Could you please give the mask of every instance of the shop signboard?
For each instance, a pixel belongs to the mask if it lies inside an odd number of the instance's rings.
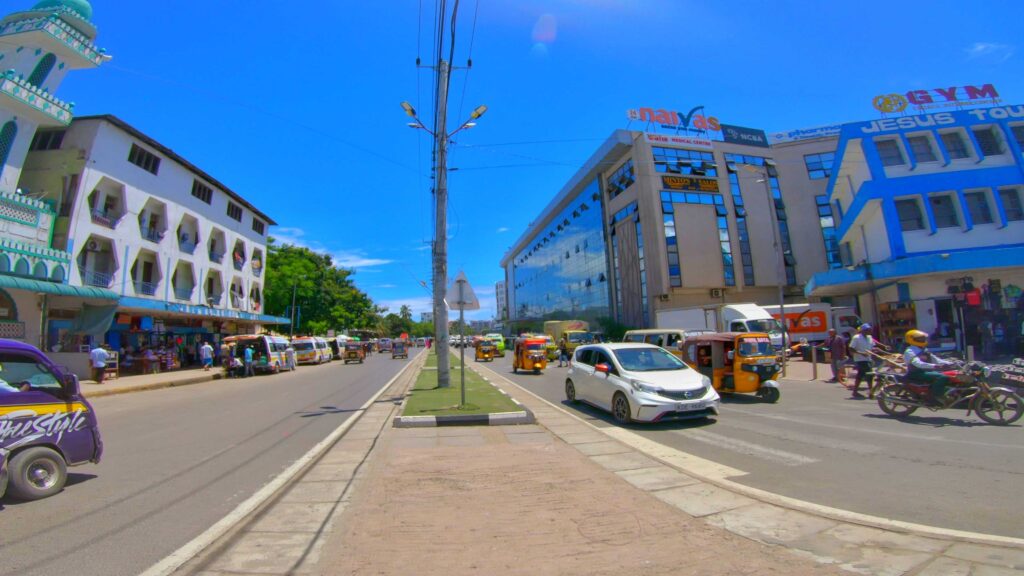
[[[842,124],[831,125],[792,130],[781,132],[776,132],[771,134],[769,140],[771,144],[805,140],[829,137],[838,137],[842,128]]]
[[[701,138],[686,136],[668,135],[649,133],[645,134],[647,142],[656,145],[669,145],[708,149],[712,149],[712,142],[705,138]]]
[[[662,176],[662,184],[665,189],[672,190],[679,190],[705,192],[719,192],[717,179],[686,176]]]
[[[704,106],[700,105],[693,108],[687,113],[664,109],[656,109],[648,107],[627,110],[627,118],[632,121],[637,121],[654,123],[665,129],[689,131],[698,133],[717,132],[721,130],[721,124],[718,118],[703,114]]]
[[[904,93],[896,93],[877,95],[872,100],[873,107],[881,113],[899,113],[904,112],[909,108],[919,111],[952,107],[962,107],[968,105],[994,105],[1002,102],[993,84],[985,84],[980,86],[954,86],[942,88],[910,90]]]
[[[754,146],[767,148],[769,146],[765,132],[763,130],[739,126],[725,124],[721,124],[724,142],[731,143]]]

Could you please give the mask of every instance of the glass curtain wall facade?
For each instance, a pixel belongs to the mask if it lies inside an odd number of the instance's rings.
[[[838,268],[842,267],[842,265],[836,231],[836,226],[827,195],[818,195],[815,198],[819,219],[819,224],[821,228],[823,237],[827,264],[830,269]]]
[[[565,318],[592,320],[610,315],[607,250],[602,222],[602,202],[598,180],[596,178],[582,190],[571,203],[554,218],[543,231],[533,238],[533,244],[519,252],[513,260],[513,285],[516,320],[539,320]]]
[[[766,164],[766,158],[739,154],[725,154],[725,158],[728,163],[752,165],[765,168],[764,172],[767,176],[773,203],[776,213],[782,250],[783,249],[786,280],[788,285],[796,285],[795,262],[793,258],[788,222],[784,203],[782,199],[780,186],[777,172],[774,166]]]
[[[739,183],[738,174],[734,171],[730,170],[728,175],[735,213],[735,218],[739,241],[742,266],[745,286],[755,286],[754,270],[752,262],[752,256],[747,225],[747,215]]]

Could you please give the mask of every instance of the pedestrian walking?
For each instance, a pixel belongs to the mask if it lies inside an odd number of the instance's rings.
[[[244,377],[255,376],[254,369],[254,350],[252,346],[247,346],[244,351]]]
[[[869,352],[878,345],[870,333],[872,328],[870,324],[864,324],[859,327],[858,333],[851,340],[849,347],[852,350],[853,360],[857,368],[857,373],[851,396],[853,398],[863,398],[864,396],[860,394],[859,388],[862,381],[867,382],[867,388],[870,392],[871,385],[873,366]]]
[[[212,366],[214,350],[210,343],[204,341],[199,349],[199,357],[201,360],[204,371],[209,371]]]
[[[90,361],[93,372],[93,378],[97,384],[103,384],[107,361],[109,357],[109,353],[100,345],[95,345],[95,346],[90,353]]]
[[[296,360],[296,353],[294,347],[289,343],[285,351],[286,362],[288,370],[293,371],[295,370],[297,365]]]
[[[846,355],[847,343],[844,337],[834,329],[829,329],[827,338],[824,344],[830,353],[830,361],[833,377],[829,382],[833,382],[845,384],[843,369],[846,359]]]
[[[558,367],[562,367],[564,365],[568,365],[569,361],[568,356],[568,349],[566,340],[563,336],[559,341],[558,345],[559,355],[559,362]]]

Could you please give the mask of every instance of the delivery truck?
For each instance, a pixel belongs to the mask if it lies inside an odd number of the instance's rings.
[[[753,303],[744,303],[740,304],[723,304],[659,310],[656,313],[656,328],[681,328],[688,331],[701,330],[710,330],[718,332],[764,332],[769,334],[773,346],[779,350],[785,345],[781,325],[764,307]]]
[[[561,338],[565,338],[567,343],[567,347],[571,356],[577,346],[590,341],[591,337],[589,333],[589,325],[586,321],[578,320],[563,320],[559,321],[546,321],[544,324],[544,333],[552,337],[557,345]]]
[[[787,329],[791,341],[796,342],[805,339],[811,343],[823,342],[827,337],[828,330],[834,328],[848,340],[850,339],[862,322],[852,307],[834,307],[828,303],[821,302],[817,303],[784,304]],[[765,308],[776,320],[781,320],[778,306],[766,306]]]

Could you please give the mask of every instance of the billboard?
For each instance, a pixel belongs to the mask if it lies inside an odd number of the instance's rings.
[[[766,134],[763,130],[731,125],[725,124],[721,124],[721,128],[724,142],[731,143],[763,147],[769,146]]]

